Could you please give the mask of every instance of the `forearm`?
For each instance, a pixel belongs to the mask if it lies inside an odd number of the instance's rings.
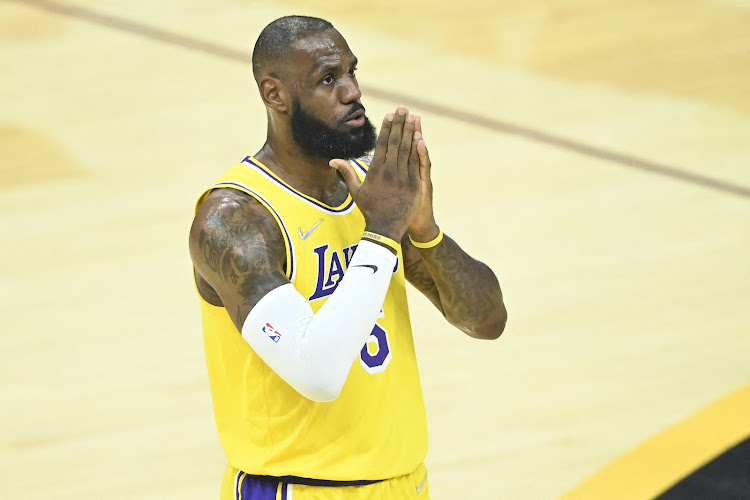
[[[346,274],[332,295],[315,315],[306,299],[289,284],[274,290],[258,302],[248,316],[242,328],[242,335],[259,356],[282,378],[303,396],[316,401],[330,401],[335,399],[342,389],[354,361],[371,332],[376,320],[381,316],[382,306],[397,257],[387,250],[374,244],[362,241],[356,250]]]
[[[505,326],[507,314],[498,280],[490,268],[467,254],[446,234],[440,243],[429,249],[416,249],[424,266],[429,273],[437,292],[438,307],[449,322],[470,336],[483,339],[494,339],[500,336]]]

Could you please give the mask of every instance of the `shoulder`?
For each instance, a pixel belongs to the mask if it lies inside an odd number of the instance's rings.
[[[283,237],[270,211],[253,197],[237,189],[220,188],[212,191],[203,199],[198,208],[190,232],[190,248],[194,263],[205,259],[211,250],[220,252],[232,249],[241,252],[258,251],[276,253],[281,257],[285,256]]]
[[[236,326],[240,329],[249,310],[270,290],[289,282],[285,277],[286,247],[279,228],[270,212],[258,201],[248,194],[232,188],[218,188],[207,194],[200,204],[190,231],[189,244],[190,254],[196,274],[196,284],[202,298],[211,304],[222,305],[229,311]]]
[[[258,200],[246,193],[237,189],[227,188],[217,188],[212,190],[202,199],[198,208],[197,207],[195,221],[220,219],[229,220],[241,219],[248,216],[271,217],[269,212]]]

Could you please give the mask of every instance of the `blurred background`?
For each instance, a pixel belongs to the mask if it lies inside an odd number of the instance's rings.
[[[485,343],[467,338],[446,323],[422,295],[409,295],[430,428],[428,464],[433,499],[653,498],[703,462],[750,437],[750,0],[613,0],[381,1],[376,3],[224,0],[102,1],[0,0],[0,463],[0,497],[10,499],[216,499],[225,463],[214,425],[203,349],[198,300],[192,282],[187,237],[197,196],[225,170],[260,148],[265,138],[265,114],[252,79],[249,54],[262,27],[281,15],[304,14],[327,18],[341,31],[360,61],[358,75],[367,112],[374,124],[400,104],[421,115],[432,158],[438,223],[472,255],[490,265],[501,281],[509,311],[509,325],[500,340]]]

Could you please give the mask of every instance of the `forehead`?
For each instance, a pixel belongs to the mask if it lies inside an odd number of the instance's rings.
[[[340,65],[349,65],[356,59],[343,37],[337,30],[329,30],[298,40],[292,45],[294,65],[299,70],[306,73],[311,73],[323,68]]]

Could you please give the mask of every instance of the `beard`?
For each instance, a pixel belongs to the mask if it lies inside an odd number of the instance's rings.
[[[365,115],[365,122],[361,127],[345,132],[331,126],[315,117],[304,109],[296,96],[293,100],[293,111],[290,122],[293,139],[304,152],[311,156],[328,160],[336,158],[344,159],[357,158],[374,149],[376,138],[375,128]],[[356,111],[366,109],[358,102],[353,104],[341,120],[339,120],[340,125],[344,125],[346,118]]]

